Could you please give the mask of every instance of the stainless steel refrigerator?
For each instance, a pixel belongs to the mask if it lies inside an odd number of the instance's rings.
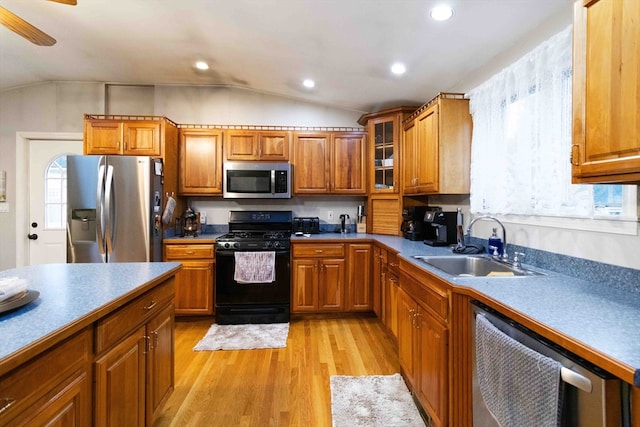
[[[161,222],[162,192],[162,160],[148,157],[126,156],[67,156],[67,263],[138,262],[162,260],[162,226]]]

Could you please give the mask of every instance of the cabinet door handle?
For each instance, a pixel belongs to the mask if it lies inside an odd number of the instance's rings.
[[[570,157],[570,161],[571,165],[575,166],[579,166],[580,165],[579,152],[579,144],[572,144],[571,149]],[[578,155],[574,155],[576,151],[576,147],[578,150]]]
[[[416,329],[420,329],[420,323],[419,319],[421,315],[420,314],[419,312],[415,311],[414,316],[414,326]]]
[[[157,331],[152,331],[151,333],[153,336],[153,342],[151,346],[151,349],[154,350],[158,347],[159,335]]]
[[[144,349],[143,354],[148,354],[150,351],[150,337],[146,335],[143,337],[144,343]]]
[[[188,255],[193,255],[194,253],[194,251],[186,251],[185,253]]]
[[[321,249],[317,249],[316,248],[315,253],[323,253],[323,250]]]
[[[2,407],[0,407],[0,414],[9,409],[16,401],[15,399],[9,398],[2,398],[1,400],[0,398],[0,403],[2,403]]]
[[[144,307],[144,310],[148,310],[147,311],[152,309],[157,305],[157,301],[152,300],[150,304],[149,305]]]
[[[392,267],[398,267],[399,265],[399,264],[391,262],[388,264]]]

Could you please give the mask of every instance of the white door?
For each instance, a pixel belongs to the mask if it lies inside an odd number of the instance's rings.
[[[29,197],[28,222],[29,256],[28,265],[66,262],[66,155],[75,155],[82,154],[82,141],[36,140],[31,140],[29,144]]]

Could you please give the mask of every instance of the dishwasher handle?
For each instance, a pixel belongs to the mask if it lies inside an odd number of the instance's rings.
[[[565,382],[576,387],[577,388],[588,393],[591,393],[593,388],[592,384],[590,380],[584,376],[566,367],[561,367],[561,379]]]

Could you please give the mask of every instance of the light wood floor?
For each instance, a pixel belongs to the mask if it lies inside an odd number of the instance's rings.
[[[155,426],[331,426],[330,392],[329,381],[331,375],[389,375],[400,371],[396,348],[388,338],[380,321],[375,318],[350,318],[344,319],[301,320],[291,322],[286,348],[257,350],[196,352],[191,350],[211,326],[212,320],[178,321],[176,325],[176,350],[175,389]]]

